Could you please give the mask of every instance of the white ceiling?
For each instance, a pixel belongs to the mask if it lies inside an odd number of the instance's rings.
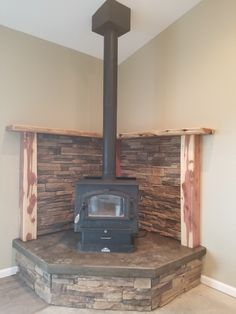
[[[35,36],[76,50],[99,58],[103,58],[103,37],[96,34],[91,31],[91,17],[105,0],[0,0],[0,24]],[[122,62],[150,40],[202,0],[118,0],[122,3],[131,8],[131,31],[123,36],[119,39],[119,61]]]

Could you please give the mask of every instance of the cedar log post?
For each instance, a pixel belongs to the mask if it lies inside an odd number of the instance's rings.
[[[37,237],[37,134],[30,132],[23,132],[21,135],[20,158],[20,222],[20,237],[22,241],[26,241],[38,238]]]
[[[201,155],[201,135],[186,135],[181,137],[181,244],[190,248],[194,248],[200,245],[200,187]]]

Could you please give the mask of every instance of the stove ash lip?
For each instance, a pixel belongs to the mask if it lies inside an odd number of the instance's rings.
[[[111,187],[116,186],[118,187],[123,185],[124,186],[135,186],[139,187],[139,183],[135,177],[120,177],[108,178],[104,178],[101,176],[85,176],[85,177],[81,179],[76,182],[76,185],[89,185],[94,184],[102,186],[103,185],[110,185]]]
[[[136,177],[129,177],[121,176],[117,176],[113,178],[105,178],[102,176],[84,176],[82,180],[84,179],[85,180],[96,180],[109,181],[113,181],[115,182],[121,180],[125,180],[130,181],[128,180],[132,181],[130,180],[136,181]]]

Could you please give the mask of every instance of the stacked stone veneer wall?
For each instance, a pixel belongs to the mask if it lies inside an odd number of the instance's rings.
[[[180,137],[157,137],[147,138],[125,139],[121,139],[121,165],[122,175],[127,176],[135,176],[138,180],[140,184],[140,193],[141,199],[139,203],[140,221],[140,227],[148,231],[152,231],[176,238],[180,238]],[[61,230],[65,230],[72,227],[74,212],[74,199],[75,183],[84,176],[97,176],[101,175],[102,150],[102,140],[96,138],[76,137],[38,134],[38,234],[45,234]]]
[[[200,282],[202,264],[201,259],[195,259],[189,262],[168,270],[154,278],[116,277],[77,275],[64,275],[50,273],[45,271],[31,260],[22,254],[17,252],[16,258],[20,269],[20,275],[25,282],[43,299],[50,304],[82,308],[106,310],[106,309],[119,310],[150,311],[166,304],[182,293],[198,285]]]
[[[97,176],[101,174],[102,140],[97,138],[79,137],[60,136],[54,135],[38,134],[38,185],[37,189],[38,195],[38,234],[44,234],[67,229],[72,228],[72,224],[74,215],[74,201],[75,183],[84,176]]]
[[[128,139],[122,140],[121,145],[121,163],[122,175],[136,176],[140,184],[140,193],[141,199],[139,203],[140,226],[143,229],[160,233],[162,235],[169,236],[180,239],[180,153],[181,137],[172,137],[156,137]]]

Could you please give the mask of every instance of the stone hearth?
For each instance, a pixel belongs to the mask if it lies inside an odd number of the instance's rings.
[[[136,239],[137,250],[132,253],[83,253],[77,251],[78,234],[71,231],[66,231],[48,235],[41,236],[36,240],[25,242],[17,239],[13,241],[13,246],[16,250],[17,263],[20,269],[20,275],[27,284],[43,299],[49,304],[78,307],[79,308],[125,310],[150,311],[169,302],[177,296],[199,284],[201,273],[202,258],[206,252],[205,248],[201,247],[193,249],[181,246],[179,241],[161,236],[155,233],[149,233],[141,232]]]

